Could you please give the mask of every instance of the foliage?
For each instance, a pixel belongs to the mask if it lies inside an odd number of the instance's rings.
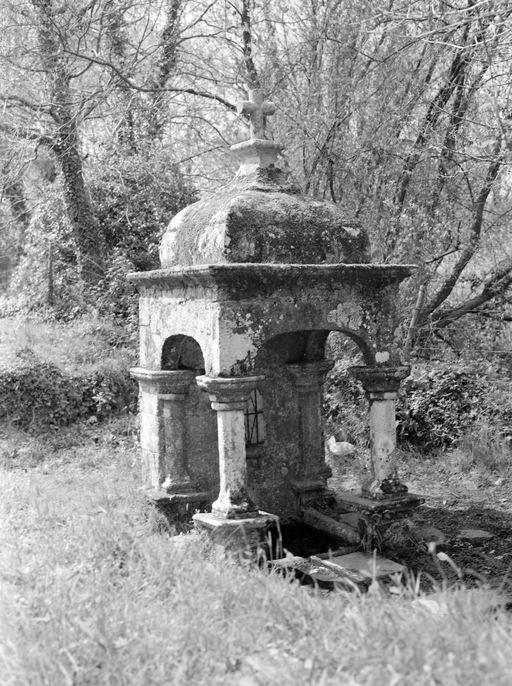
[[[92,293],[96,293],[95,306],[99,316],[117,323],[123,326],[126,333],[132,340],[136,340],[138,329],[138,293],[128,280],[127,275],[135,270],[134,266],[120,249],[115,249],[110,260],[103,279],[92,289]]]
[[[8,420],[23,428],[30,427],[36,429],[43,427],[67,425],[80,419],[93,416],[98,419],[103,419],[117,412],[128,410],[135,411],[138,395],[138,386],[125,370],[121,373],[110,370],[97,371],[84,375],[66,373],[51,363],[39,360],[30,349],[18,353],[19,365],[13,368],[0,371],[0,418]]]
[[[67,424],[76,420],[81,415],[82,403],[82,394],[80,383],[74,383],[73,379],[51,364],[39,361],[29,354],[20,354],[20,367],[0,372],[0,417],[9,419],[17,423],[21,426],[26,427],[33,423],[54,425]]]
[[[328,374],[324,388],[324,410],[326,421],[326,427],[328,435],[333,435],[337,441],[347,441],[354,444],[365,445],[368,440],[368,405],[362,385],[348,371],[350,366],[355,363],[352,359],[337,362],[332,372]]]
[[[43,428],[49,425],[56,426],[67,425],[81,418],[94,417],[101,420],[119,412],[135,411],[138,397],[138,387],[127,371],[135,359],[134,343],[132,333],[124,327],[116,326],[110,322],[85,317],[68,323],[21,319],[3,320],[0,338],[0,350],[4,366],[0,370],[0,417],[23,427]]]
[[[512,380],[490,368],[478,364],[470,365],[462,363],[449,365],[439,364],[414,367],[411,376],[403,382],[397,402],[397,441],[428,451],[437,448],[446,449],[471,443],[475,446],[482,444],[482,434],[487,435],[487,448],[490,463],[493,459],[489,453],[495,454],[498,461],[502,451],[507,456],[512,435]],[[361,384],[350,375],[348,362],[338,363],[326,382],[324,407],[327,423],[327,431],[339,441],[346,440],[362,447],[368,442],[368,402]],[[491,444],[495,444],[495,450],[491,451]],[[477,456],[476,461],[483,461]]]
[[[437,364],[434,368],[416,368],[412,376],[404,382],[397,410],[397,428],[399,440],[408,442],[427,450],[433,448],[447,448],[459,444],[477,422],[483,423],[490,427],[500,427],[506,437],[508,431],[512,435],[512,401],[510,395],[511,381],[502,381],[508,388],[504,392],[500,387],[495,375],[478,365],[469,366],[464,364],[446,366]]]
[[[52,281],[53,307],[56,316],[70,317],[84,309],[84,285],[78,274],[76,246],[71,226],[67,218],[61,185],[57,182],[48,188],[45,196],[34,210],[25,235],[23,254],[13,276],[5,299],[8,307],[19,312],[31,312],[39,310],[48,304],[50,293],[49,268],[50,250],[52,254]]]
[[[9,222],[17,221],[16,236],[23,236],[26,217],[43,202],[57,175],[64,196],[61,210],[71,228],[77,273],[88,285],[103,278],[112,248],[119,248],[137,270],[155,266],[158,237],[169,215],[191,199],[190,183],[207,192],[228,180],[236,168],[227,145],[247,136],[246,121],[236,117],[236,102],[246,98],[245,88],[261,85],[265,97],[276,102],[278,115],[268,120],[269,136],[285,144],[285,167],[292,169],[305,193],[340,204],[349,219],[358,219],[370,232],[375,262],[418,262],[419,270],[405,283],[400,307],[402,322],[410,321],[420,286],[427,287],[410,343],[427,353],[431,340],[471,312],[480,312],[497,298],[505,297],[509,319],[512,260],[508,217],[511,211],[511,3],[493,1],[415,2],[413,13],[407,0],[387,0],[377,6],[369,0],[305,0],[256,3],[251,0],[237,0],[228,4],[207,1],[154,3],[147,0],[6,3],[0,36],[0,63],[3,79],[1,122],[3,134],[1,176],[5,210],[0,218],[1,244],[14,240]],[[80,309],[81,285],[73,297]],[[75,276],[68,270],[73,296]]]
[[[90,188],[95,212],[108,250],[115,255],[122,254],[133,266],[133,270],[141,271],[159,268],[158,248],[162,234],[171,218],[181,209],[196,199],[195,193],[164,150],[157,148],[152,150],[152,154],[128,154],[121,148],[101,161],[91,172]]]

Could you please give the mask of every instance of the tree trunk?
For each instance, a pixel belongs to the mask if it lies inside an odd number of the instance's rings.
[[[73,96],[70,85],[68,64],[60,44],[61,38],[54,20],[53,0],[31,0],[38,16],[38,33],[41,62],[47,78],[48,97],[50,104],[49,112],[55,124],[56,130],[51,136],[52,141],[50,145],[60,165],[63,177],[66,206],[75,237],[78,263],[80,274],[86,283],[94,285],[101,279],[104,273],[103,260],[103,243],[98,224],[94,215],[85,184],[82,159],[80,153],[80,139],[78,127],[78,118],[73,105]]]

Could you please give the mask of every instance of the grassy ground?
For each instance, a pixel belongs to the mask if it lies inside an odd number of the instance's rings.
[[[130,686],[174,684],[240,686],[307,685],[366,686],[503,685],[512,683],[512,621],[499,594],[482,583],[474,589],[450,588],[423,595],[416,578],[384,590],[374,584],[367,595],[337,591],[327,594],[226,558],[196,534],[176,536],[146,503],[140,490],[136,418],[125,416],[103,424],[84,423],[41,433],[25,432],[5,422],[0,429],[0,686]],[[5,319],[0,328],[0,353],[5,361],[26,348],[68,370],[89,369],[104,363],[129,366],[131,352],[115,343],[120,331],[98,321],[57,326]],[[494,474],[466,453],[442,463],[411,456],[404,460],[404,476],[418,492],[429,494],[428,505],[450,510],[486,497],[498,513],[508,497],[510,468]],[[341,477],[347,481],[350,465],[345,465]]]
[[[0,365],[8,368],[13,365],[19,355],[28,350],[40,359],[54,364],[64,371],[86,373],[100,367],[104,368],[125,369],[137,362],[135,346],[125,345],[130,340],[125,330],[104,320],[87,318],[66,323],[37,321],[23,316],[13,318],[0,319]]]
[[[0,679],[2,686],[48,685],[57,686],[168,684],[235,684],[243,686],[282,684],[364,685],[507,684],[512,683],[512,621],[495,595],[483,588],[471,591],[451,590],[423,597],[413,585],[392,587],[392,593],[373,588],[367,596],[335,592],[326,595],[269,573],[225,559],[197,535],[172,537],[144,501],[139,490],[139,471],[134,420],[126,417],[102,426],[77,426],[36,438],[5,427],[2,437],[0,560]]]

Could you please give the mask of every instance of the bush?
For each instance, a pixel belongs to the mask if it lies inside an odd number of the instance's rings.
[[[10,420],[23,428],[68,425],[79,419],[93,416],[102,419],[113,413],[126,410],[135,411],[138,394],[137,384],[129,375],[127,371],[95,371],[86,375],[72,375],[60,369],[54,364],[40,360],[29,350],[18,352],[18,363],[14,368],[0,371],[0,418]]]
[[[126,331],[129,338],[135,341],[138,331],[138,308],[139,296],[133,285],[127,279],[128,273],[135,271],[135,267],[123,253],[120,249],[115,248],[104,277],[95,288],[95,305],[99,316],[121,324]]]
[[[419,368],[403,383],[397,408],[397,423],[398,439],[425,449],[440,448],[444,449],[457,445],[475,424],[507,428],[512,424],[512,401],[511,394],[499,390],[499,383],[492,369],[485,369],[477,365],[460,364],[447,366],[439,365],[432,369]]]
[[[354,364],[354,360],[343,360],[337,362],[335,367],[326,380],[324,398],[324,410],[326,421],[327,435],[334,435],[337,441],[347,441],[354,444],[365,444],[368,440],[368,405],[364,391],[360,383],[348,372],[348,368]]]
[[[138,153],[129,155],[114,153],[98,164],[91,174],[90,188],[95,210],[109,253],[117,249],[132,263],[135,270],[142,271],[159,268],[158,250],[161,237],[170,220],[177,212],[197,199],[194,189],[189,185],[166,151],[151,149],[151,154]]]
[[[403,382],[397,403],[397,441],[425,450],[450,448],[467,442],[470,435],[477,437],[483,433],[493,436],[498,443],[510,444],[512,435],[512,380],[501,377],[492,368],[462,363],[458,365],[439,365],[427,367],[416,367],[409,378]],[[364,445],[368,442],[368,405],[362,385],[352,377],[348,371],[351,361],[338,362],[326,381],[324,406],[327,432],[334,435],[336,439]]]
[[[5,317],[6,310],[11,313],[43,311],[48,306],[49,290],[49,253],[51,245],[53,260],[53,312],[68,319],[85,310],[84,285],[79,276],[77,257],[77,248],[72,229],[66,210],[63,190],[60,183],[56,182],[48,187],[44,198],[33,211],[30,222],[24,237],[23,254],[13,274],[2,308]]]

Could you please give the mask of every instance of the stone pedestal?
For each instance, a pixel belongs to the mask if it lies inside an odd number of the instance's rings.
[[[279,520],[277,516],[259,511],[255,517],[232,519],[227,519],[212,513],[199,513],[194,515],[193,519],[197,528],[206,531],[212,541],[231,553],[246,555],[249,560],[267,554],[269,550],[269,532],[277,529]]]
[[[323,424],[323,386],[326,374],[333,366],[332,362],[324,360],[323,361],[288,364],[287,368],[292,372],[295,378],[298,395],[300,431],[300,465],[298,471],[298,478],[292,482],[292,486],[299,496],[302,507],[322,497],[333,495],[326,490],[326,479],[332,475],[332,471],[325,461],[325,454]]]
[[[359,517],[351,525],[359,531],[364,530],[365,546],[369,549],[380,544],[385,537],[390,525],[409,516],[410,511],[423,503],[424,499],[414,494],[408,493],[407,487],[399,480],[397,471],[395,403],[400,383],[410,372],[409,367],[391,367],[387,368],[369,367],[353,367],[349,370],[362,384],[369,401],[370,444],[371,462],[371,475],[363,485],[361,495],[345,494],[337,494],[338,506],[343,514],[337,513],[337,521],[346,522],[357,513]]]
[[[189,510],[208,498],[208,494],[199,492],[189,475],[187,461],[186,428],[186,399],[189,389],[195,378],[195,372],[186,370],[150,370],[143,368],[132,368],[130,374],[139,381],[141,391],[140,404],[141,428],[141,442],[144,478],[148,496],[156,503],[164,507],[174,504],[178,510]]]
[[[199,386],[208,392],[212,403],[212,408],[217,411],[219,456],[220,491],[217,499],[212,506],[212,514],[223,519],[246,519],[258,516],[258,509],[251,499],[247,489],[247,476],[244,413],[250,394],[256,387],[258,382],[264,380],[263,376],[227,378],[200,376],[196,379]]]

